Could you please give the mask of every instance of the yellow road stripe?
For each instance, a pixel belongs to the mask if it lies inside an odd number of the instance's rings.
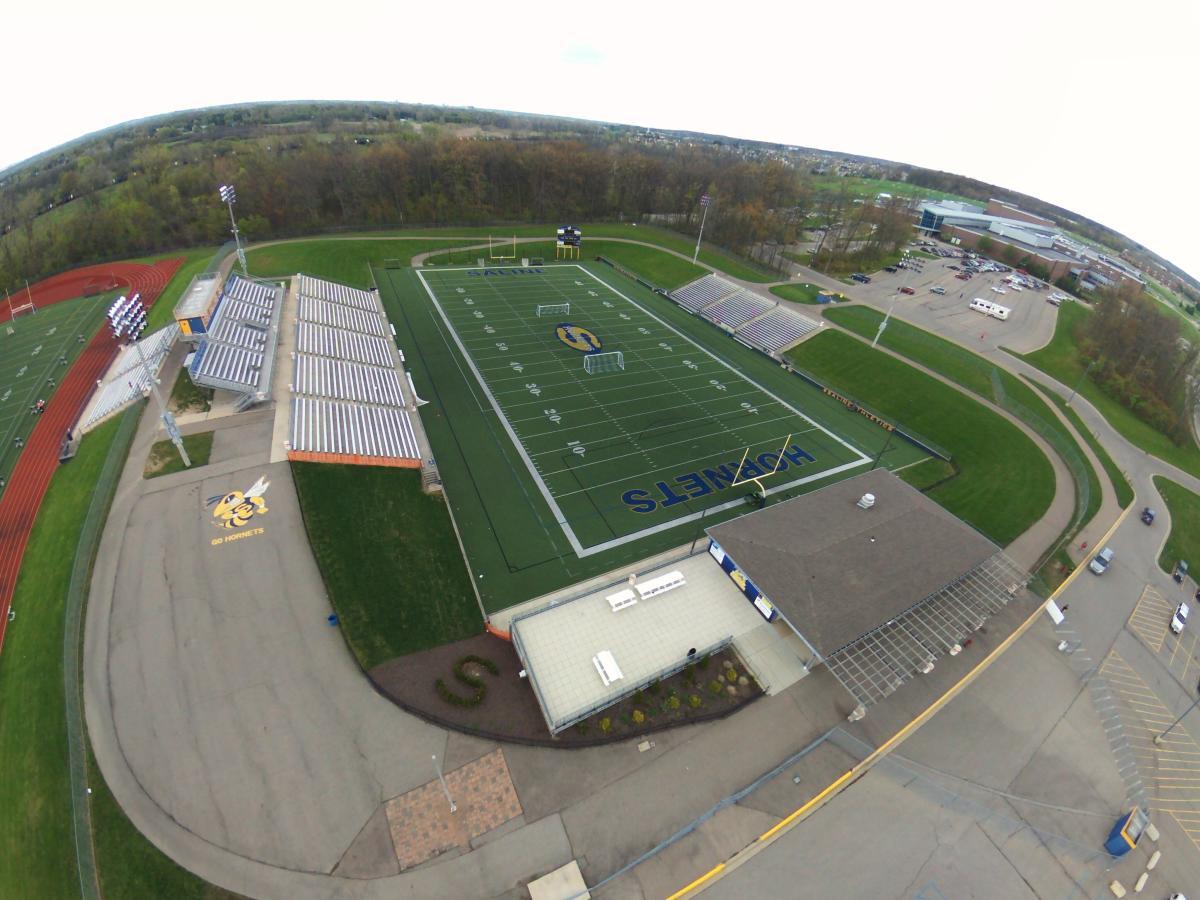
[[[711,869],[706,873],[683,888],[666,898],[666,900],[676,900],[723,871],[726,865],[725,863],[721,863]]]

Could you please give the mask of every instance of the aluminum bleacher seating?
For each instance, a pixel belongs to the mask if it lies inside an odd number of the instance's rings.
[[[364,310],[338,303],[301,296],[298,305],[298,315],[300,319],[337,328],[346,331],[353,331],[385,337],[389,336],[390,332],[377,312]]]
[[[738,290],[737,286],[714,274],[709,274],[675,291],[670,292],[670,297],[678,304],[688,310],[695,312],[734,293]]]
[[[310,297],[354,307],[366,311],[377,311],[377,304],[371,292],[362,290],[334,282],[327,281],[302,274],[298,292],[300,297]]]
[[[724,324],[735,328],[772,309],[777,304],[749,291],[741,290],[703,309],[702,315],[716,324]]]
[[[735,331],[737,336],[745,342],[771,353],[786,347],[818,327],[818,323],[807,317],[785,309],[778,308]]]
[[[404,406],[399,377],[394,368],[358,364],[331,358],[298,353],[296,361],[293,389],[298,394],[398,407]]]
[[[365,405],[295,395],[292,399],[290,445],[292,450],[303,452],[417,459],[421,458],[412,424],[406,411],[400,408]]]
[[[349,332],[310,322],[300,321],[297,325],[297,351],[381,366],[392,367],[394,362],[394,352],[390,341],[356,332]]]

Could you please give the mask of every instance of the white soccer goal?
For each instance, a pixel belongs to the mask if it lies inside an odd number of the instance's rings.
[[[548,304],[538,305],[536,310],[537,317],[570,315],[570,303],[561,303],[559,304]]]
[[[592,353],[584,357],[584,369],[589,374],[594,374],[617,371],[623,371],[625,367],[622,350],[604,353]]]

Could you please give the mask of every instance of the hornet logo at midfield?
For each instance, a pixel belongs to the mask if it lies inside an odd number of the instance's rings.
[[[558,339],[571,348],[587,353],[594,353],[601,350],[602,344],[599,338],[592,332],[586,328],[569,323],[561,323],[556,328],[556,335]]]
[[[270,484],[261,477],[245,492],[236,490],[224,495],[210,497],[205,505],[215,505],[213,511],[214,525],[219,528],[228,529],[242,528],[256,515],[265,515],[269,510],[262,498]]]

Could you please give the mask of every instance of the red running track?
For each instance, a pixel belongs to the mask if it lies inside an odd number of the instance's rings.
[[[100,379],[117,353],[118,346],[106,329],[101,329],[92,339],[68,372],[47,404],[13,470],[8,487],[0,498],[0,650],[2,648],[14,591],[26,546],[42,501],[57,467],[60,447],[67,430],[73,427]],[[92,267],[56,276],[31,288],[35,302],[46,305],[80,296],[77,288],[95,278],[113,273],[131,290],[139,291],[147,306],[151,306],[185,260],[179,258],[148,265],[132,264]],[[74,285],[75,294],[64,296],[65,285]],[[4,321],[9,313],[4,308],[0,321]],[[74,276],[83,272],[82,280]]]

